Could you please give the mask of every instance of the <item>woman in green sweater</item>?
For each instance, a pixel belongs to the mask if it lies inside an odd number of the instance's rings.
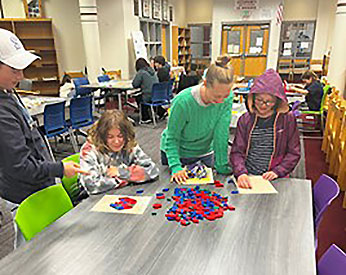
[[[222,57],[209,67],[205,79],[202,84],[188,88],[183,91],[176,96],[173,101],[167,127],[162,133],[160,149],[161,151],[161,161],[163,165],[169,165],[172,175],[171,180],[180,184],[185,182],[188,177],[186,171],[182,166],[200,161],[212,168],[215,158],[215,168],[218,173],[225,174],[230,173],[227,156],[228,142],[233,96],[231,90],[233,79],[233,72],[232,68],[227,66],[229,59],[225,63],[225,57]]]

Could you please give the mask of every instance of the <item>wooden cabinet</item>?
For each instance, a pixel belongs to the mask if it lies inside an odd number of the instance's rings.
[[[59,95],[59,73],[56,54],[54,39],[52,28],[52,19],[0,19],[0,27],[11,31],[15,33],[23,43],[25,48],[30,51],[41,57],[41,60],[37,60],[30,66],[24,70],[25,78],[31,79],[33,82],[32,90],[39,91],[41,95]]]
[[[185,68],[186,72],[189,72],[191,67],[191,33],[190,28],[182,28],[177,26],[173,26],[172,29],[172,59],[173,65],[175,64],[179,66],[183,66]]]

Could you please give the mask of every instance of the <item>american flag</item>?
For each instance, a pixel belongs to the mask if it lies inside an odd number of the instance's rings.
[[[276,14],[276,23],[277,25],[281,25],[281,24],[283,20],[283,5],[284,4],[280,3],[277,9]]]

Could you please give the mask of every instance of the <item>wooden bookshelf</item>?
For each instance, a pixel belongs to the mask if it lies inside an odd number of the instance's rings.
[[[10,19],[0,19],[0,28],[3,28],[13,32],[17,35],[24,45],[26,49],[31,51],[42,58],[41,60],[37,60],[30,66],[24,70],[25,78],[31,79],[33,82],[32,90],[40,92],[40,95],[49,95],[54,96],[59,94],[59,73],[55,46],[51,19],[20,19],[12,18]]]
[[[177,64],[178,66],[182,66],[185,68],[186,72],[189,72],[191,67],[191,33],[190,28],[183,28],[176,26],[172,26],[172,56],[173,64]]]

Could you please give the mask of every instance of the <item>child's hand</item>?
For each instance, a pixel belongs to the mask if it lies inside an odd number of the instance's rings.
[[[262,175],[263,179],[269,180],[270,181],[275,179],[278,178],[278,175],[272,171],[269,171],[267,172]]]
[[[117,167],[113,166],[111,166],[107,169],[107,173],[106,173],[108,177],[117,177],[119,176],[119,172]]]
[[[184,169],[182,170],[177,172],[172,175],[170,182],[174,182],[174,181],[179,184],[182,184],[186,182],[186,180],[190,177],[187,174],[186,170]]]
[[[132,165],[128,168],[130,172],[130,176],[129,180],[135,182],[141,182],[145,181],[145,169],[138,165]]]
[[[247,174],[243,174],[238,177],[237,182],[238,187],[247,189],[251,189],[252,187],[251,182],[250,184],[250,180]]]

